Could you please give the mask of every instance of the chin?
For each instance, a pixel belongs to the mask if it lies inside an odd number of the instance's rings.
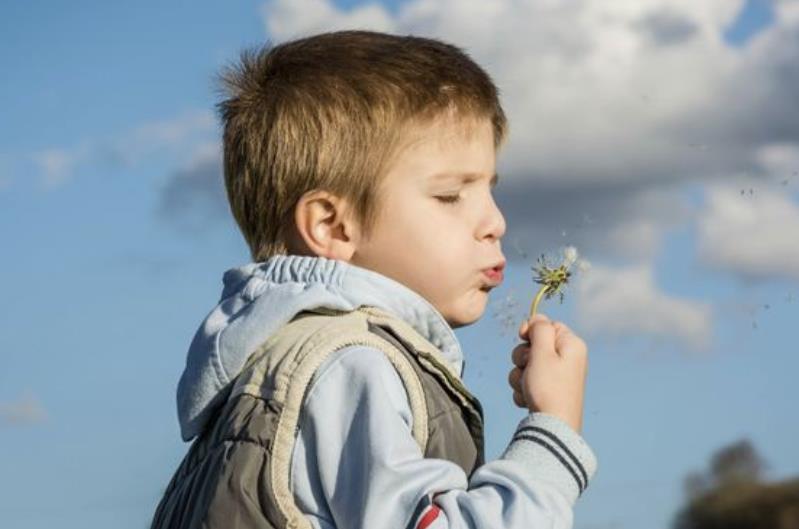
[[[467,314],[460,314],[456,316],[450,316],[445,318],[448,323],[452,329],[455,329],[467,326],[475,323],[484,315],[484,310],[480,309],[477,313]]]

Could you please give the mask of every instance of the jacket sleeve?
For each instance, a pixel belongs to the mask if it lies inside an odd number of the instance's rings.
[[[508,447],[500,457],[476,469],[469,480],[460,466],[449,461],[424,457],[411,434],[412,417],[404,386],[393,366],[380,350],[364,346],[348,346],[333,353],[318,370],[306,396],[292,462],[292,485],[298,506],[308,515],[315,527],[365,529],[392,527],[407,529],[486,529],[490,528],[563,529],[572,527],[574,504],[596,470],[596,457],[579,434],[557,417],[533,412],[522,419]]]

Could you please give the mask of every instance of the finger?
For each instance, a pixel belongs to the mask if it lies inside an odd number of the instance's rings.
[[[518,368],[513,368],[509,373],[508,378],[508,382],[511,387],[516,391],[520,391],[521,387],[520,383],[522,376],[522,370]]]
[[[567,325],[559,321],[554,321],[552,322],[556,330],[557,335],[558,334],[562,334],[569,333],[573,332]]]
[[[513,396],[513,400],[514,402],[518,407],[527,408],[527,406],[523,396],[521,393],[514,391]]]
[[[520,325],[518,332],[520,340],[521,339],[527,341],[529,341],[528,331],[529,329],[529,325],[527,321],[523,321]]]
[[[587,354],[587,345],[583,339],[572,333],[566,333],[559,336],[556,341],[556,347],[560,355],[571,357],[575,355],[583,355]]]
[[[552,324],[555,328],[555,335],[558,337],[564,336],[572,332],[572,331],[567,324],[558,321],[552,322]]]
[[[526,366],[529,356],[530,344],[526,342],[516,346],[512,352],[512,361],[514,365],[523,368]]]

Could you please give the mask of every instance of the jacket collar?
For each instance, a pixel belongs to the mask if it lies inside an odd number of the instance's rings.
[[[345,262],[316,256],[280,255],[267,260],[230,269],[223,275],[223,291],[219,302],[201,324],[194,337],[187,356],[186,366],[178,385],[178,412],[183,439],[187,441],[199,433],[216,405],[221,400],[224,388],[238,375],[252,351],[299,312],[321,307],[347,311],[366,305],[378,307],[405,321],[437,348],[459,377],[463,371],[463,354],[454,332],[438,310],[422,296],[403,284],[380,273]]]

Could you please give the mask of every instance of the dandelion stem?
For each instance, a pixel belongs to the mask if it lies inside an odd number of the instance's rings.
[[[538,305],[541,299],[548,289],[548,285],[543,285],[539,290],[534,299],[531,305],[530,313],[529,314],[528,321],[533,318],[536,313]]]

